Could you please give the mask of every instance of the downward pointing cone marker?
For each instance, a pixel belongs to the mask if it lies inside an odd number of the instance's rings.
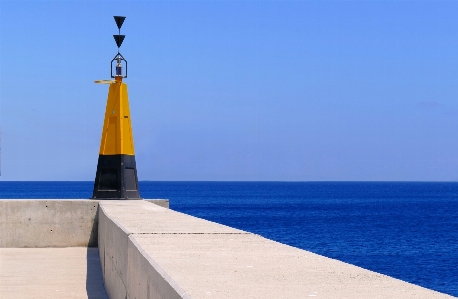
[[[124,21],[126,17],[122,16],[114,16],[115,21],[118,27],[119,30],[121,28]]]
[[[118,47],[118,49],[121,45],[125,37],[125,35],[113,35],[113,36]]]

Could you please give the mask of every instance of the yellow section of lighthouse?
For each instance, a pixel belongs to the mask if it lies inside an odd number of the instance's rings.
[[[101,141],[99,155],[117,155],[121,154],[128,155],[134,155],[134,142],[133,138],[130,113],[127,88],[127,85],[120,80],[116,80],[111,83],[109,89],[105,115]]]

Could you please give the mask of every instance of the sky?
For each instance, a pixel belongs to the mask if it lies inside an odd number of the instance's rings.
[[[458,1],[103,1],[0,1],[0,84],[1,180],[64,180],[91,181],[95,178],[108,86],[95,84],[93,80],[110,78],[110,62],[118,51],[113,36],[118,31],[113,15],[127,16],[120,33],[126,35],[120,51],[128,62],[128,89],[139,180],[180,181],[458,181]]]

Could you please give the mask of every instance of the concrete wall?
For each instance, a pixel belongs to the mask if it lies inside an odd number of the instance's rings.
[[[106,290],[110,299],[171,298],[303,298],[309,297],[326,298],[452,298],[452,297],[361,268],[272,241],[256,235],[149,204],[143,201],[122,202],[118,201],[102,201],[99,206],[99,251]]]
[[[0,200],[0,248],[47,247],[74,247],[78,246],[89,247],[97,247],[98,221],[97,213],[98,209],[98,201],[94,200],[31,200]],[[147,200],[148,203],[153,203],[160,206],[168,208],[170,202],[164,198],[159,200]]]
[[[96,217],[98,208],[98,201],[86,200],[0,200],[0,247],[14,247],[18,248],[29,247],[69,247],[84,246],[97,247],[98,218]]]

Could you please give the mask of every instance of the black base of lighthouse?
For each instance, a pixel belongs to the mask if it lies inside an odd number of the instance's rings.
[[[137,172],[136,168],[135,155],[128,155],[120,154],[118,155],[99,155],[96,175],[92,199],[135,200],[141,199],[139,194]]]

